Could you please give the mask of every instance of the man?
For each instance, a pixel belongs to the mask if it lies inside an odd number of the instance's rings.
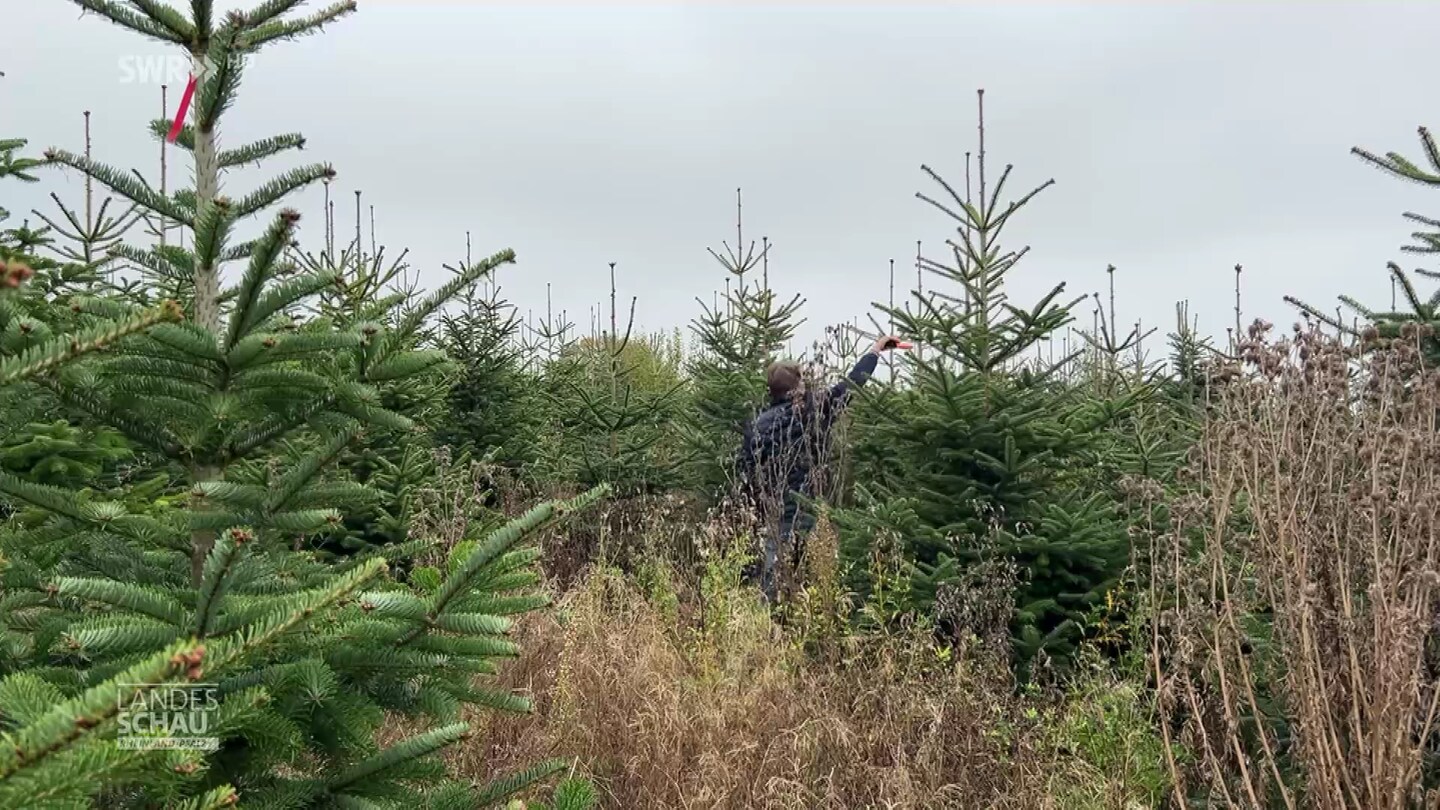
[[[876,369],[881,352],[906,346],[893,334],[879,338],[872,348],[858,361],[846,378],[825,392],[807,392],[799,363],[785,361],[773,363],[766,372],[770,403],[746,428],[739,461],[745,491],[764,521],[764,543],[760,564],[761,589],[772,605],[777,599],[777,573],[781,548],[796,543],[792,559],[799,562],[798,540],[813,527],[816,519],[803,508],[796,494],[812,499],[816,493],[815,468],[824,461],[830,429],[849,396],[852,387],[864,385]]]

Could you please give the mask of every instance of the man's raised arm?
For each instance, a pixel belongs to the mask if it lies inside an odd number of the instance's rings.
[[[881,352],[899,348],[909,348],[909,344],[904,343],[897,336],[887,335],[880,338],[858,361],[846,377],[830,389],[828,397],[829,404],[836,406],[843,404],[853,386],[863,386],[876,370]]]

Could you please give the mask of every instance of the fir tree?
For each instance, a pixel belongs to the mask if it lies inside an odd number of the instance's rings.
[[[804,301],[797,295],[782,304],[768,283],[770,243],[765,238],[758,253],[753,242],[744,244],[740,192],[737,188],[736,246],[722,242],[725,256],[709,248],[709,253],[727,272],[725,299],[710,305],[697,298],[704,312],[690,326],[700,346],[688,366],[695,400],[688,437],[694,459],[695,479],[703,491],[713,495],[727,492],[735,484],[733,466],[746,424],[766,402],[765,369],[804,321],[794,319]]]
[[[520,331],[522,324],[515,306],[501,297],[499,285],[487,282],[480,290],[472,288],[459,298],[459,311],[441,316],[439,342],[458,368],[445,393],[447,412],[437,433],[437,441],[514,471],[531,460],[537,434],[536,426],[540,405],[536,381],[524,369]]]
[[[51,192],[50,197],[59,212],[58,219],[37,210],[32,213],[45,225],[45,235],[53,234],[65,241],[59,242],[52,237],[46,241],[63,264],[68,265],[70,280],[83,279],[88,290],[93,292],[102,281],[102,274],[115,258],[111,252],[140,219],[134,204],[122,207],[117,213],[112,211],[113,197],[107,196],[95,204],[92,178],[86,176],[85,181],[84,200],[80,211],[68,205],[57,195]],[[87,110],[84,114],[85,159],[91,158],[91,116]]]
[[[236,799],[260,808],[490,806],[561,767],[551,762],[482,788],[447,780],[435,753],[471,733],[458,719],[465,704],[524,710],[525,700],[485,686],[483,678],[516,649],[504,636],[514,615],[540,607],[529,537],[603,495],[598,488],[567,502],[544,502],[478,541],[452,550],[444,570],[407,565],[428,543],[422,538],[337,561],[313,552],[312,543],[370,494],[334,464],[346,447],[371,432],[414,430],[413,421],[385,407],[380,389],[436,366],[435,352],[410,348],[427,320],[450,296],[514,254],[506,250],[410,305],[387,323],[299,317],[323,290],[345,282],[333,271],[296,271],[283,260],[300,218],[283,210],[255,240],[236,241],[235,225],[332,171],[322,164],[292,170],[239,198],[219,194],[222,168],[257,162],[300,145],[300,136],[280,136],[222,152],[217,147],[220,120],[233,101],[246,60],[265,45],[310,33],[355,8],[348,2],[295,18],[296,0],[272,0],[218,19],[209,0],[194,0],[188,15],[161,3],[77,2],[140,34],[186,48],[198,79],[193,121],[179,139],[195,163],[195,188],[163,196],[135,176],[63,150],[50,150],[50,161],[79,169],[150,214],[179,224],[191,233],[191,247],[117,248],[116,253],[184,283],[185,300],[148,311],[116,296],[73,300],[86,329],[0,357],[0,385],[37,384],[167,460],[180,501],[165,509],[132,513],[126,500],[105,500],[0,474],[0,497],[49,516],[7,528],[0,541],[6,565],[0,589],[8,677],[1,683],[0,806],[81,806],[98,798],[109,806],[220,806]],[[114,740],[116,699],[168,682],[214,683],[220,697],[214,753],[122,749]],[[373,740],[386,710],[425,714],[437,725],[383,750]],[[221,269],[231,261],[245,265],[232,285],[224,286]],[[12,323],[0,305],[0,330]]]
[[[1016,653],[1026,662],[1042,651],[1054,658],[1069,653],[1080,634],[1079,621],[1086,610],[1101,600],[1129,559],[1125,532],[1105,494],[1077,485],[1078,472],[1093,460],[1095,430],[1125,407],[1126,398],[1099,404],[1054,377],[1073,356],[1034,369],[1021,367],[1040,342],[1071,320],[1078,300],[1057,304],[1065,285],[1058,285],[1029,309],[1016,306],[1005,296],[1004,281],[1027,251],[1004,251],[997,241],[1010,218],[1053,180],[1002,206],[1000,199],[1011,170],[1008,166],[993,187],[987,181],[982,107],[977,184],[972,194],[969,173],[963,195],[927,167],[923,170],[941,186],[949,200],[916,195],[957,223],[957,234],[948,242],[954,264],[922,261],[939,283],[913,292],[909,307],[884,309],[901,334],[924,347],[924,356],[910,355],[912,388],[875,409],[873,399],[863,405],[855,463],[867,485],[859,488],[861,509],[841,511],[836,520],[847,530],[842,540],[853,587],[867,593],[877,586],[870,576],[872,551],[885,535],[900,527],[902,551],[911,563],[910,608],[946,614],[948,594],[966,567],[990,553],[1015,561],[1021,569],[1014,622]]]
[[[48,392],[12,387],[0,393],[0,468],[29,481],[82,488],[96,483],[117,462],[131,457],[134,449],[116,431],[74,426],[54,417],[65,409]],[[85,254],[54,247],[53,228],[32,229],[26,223],[17,228],[0,230],[0,262],[9,259],[6,275],[14,285],[1,306],[0,321],[7,325],[0,337],[0,350],[16,355],[39,346],[57,335],[72,331],[79,325],[70,307],[70,296],[91,286],[95,279],[92,266],[84,264]],[[0,142],[0,176],[31,182],[39,181],[32,171],[44,165],[43,161],[15,158],[15,152],[25,144],[21,141]],[[101,225],[90,230],[103,236],[105,229],[102,205]],[[62,204],[61,208],[70,218],[76,216]]]
[[[608,483],[627,496],[671,488],[680,481],[680,473],[688,459],[679,448],[676,422],[683,409],[679,351],[660,337],[647,339],[633,334],[636,298],[631,303],[623,330],[618,319],[614,267],[611,263],[610,328],[593,338],[576,341],[545,372],[551,383],[553,407],[560,411],[564,435],[573,445],[560,449],[572,460],[566,479],[588,486]]]
[[[393,258],[386,257],[387,248],[376,244],[372,206],[370,244],[367,251],[362,226],[361,192],[355,192],[355,227],[352,242],[337,251],[335,239],[334,203],[329,199],[331,184],[326,181],[326,233],[323,250],[316,252],[289,251],[294,260],[287,273],[331,274],[340,281],[320,291],[313,310],[342,331],[404,330],[396,342],[418,362],[413,372],[373,381],[378,405],[415,423],[414,431],[375,430],[345,450],[336,462],[374,494],[367,503],[354,505],[324,545],[327,550],[348,554],[405,539],[415,487],[433,470],[430,434],[444,414],[434,404],[443,394],[452,364],[434,338],[429,323],[423,319],[405,326],[415,300],[416,283],[403,251]],[[503,255],[479,266],[469,263],[456,273],[471,281],[493,270],[495,262],[508,260]],[[355,376],[366,361],[362,353],[341,354],[342,374]]]
[[[1365,338],[1386,341],[1398,339],[1408,324],[1428,327],[1426,332],[1418,336],[1428,364],[1440,364],[1440,297],[1440,288],[1427,297],[1421,295],[1410,276],[1396,262],[1386,262],[1392,281],[1392,301],[1390,310],[1381,310],[1363,305],[1346,294],[1338,298],[1364,325]],[[1367,164],[1378,168],[1395,177],[1429,187],[1440,187],[1440,147],[1426,127],[1419,127],[1418,134],[1429,170],[1392,151],[1381,157],[1359,147],[1350,150]],[[1440,221],[1414,212],[1404,212],[1403,218],[1428,230],[1417,230],[1411,234],[1415,242],[1401,247],[1402,252],[1414,254],[1440,254]],[[1348,323],[1337,314],[1328,314],[1292,296],[1284,299],[1310,317],[1343,333],[1362,334],[1353,322]],[[1415,267],[1414,274],[1430,280],[1440,279],[1440,271]],[[1409,310],[1396,310],[1393,292],[1397,286]]]

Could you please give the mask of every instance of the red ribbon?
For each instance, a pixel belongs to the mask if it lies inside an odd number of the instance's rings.
[[[196,84],[196,77],[192,74],[189,78],[178,108],[177,113],[167,138],[168,142],[175,143],[183,129],[188,110],[192,100]]]

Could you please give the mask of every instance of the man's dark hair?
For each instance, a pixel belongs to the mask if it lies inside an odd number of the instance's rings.
[[[776,361],[768,367],[766,374],[767,385],[771,402],[776,403],[786,400],[800,387],[802,380],[802,372],[799,364],[793,361]]]

